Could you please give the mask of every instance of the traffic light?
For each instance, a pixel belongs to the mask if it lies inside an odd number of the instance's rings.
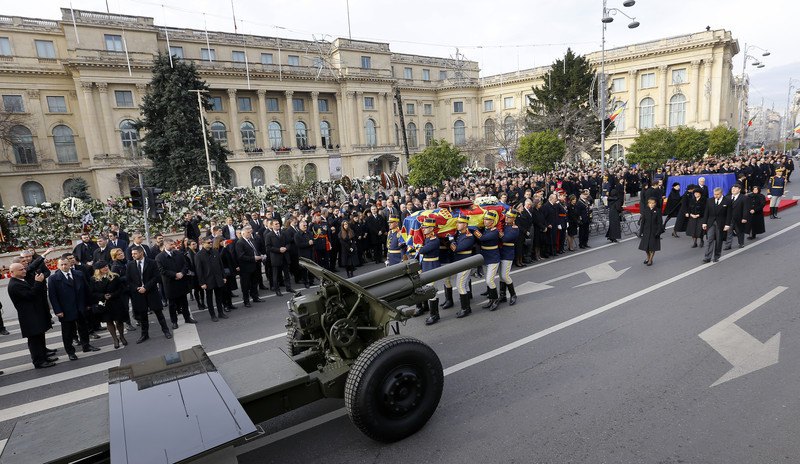
[[[163,189],[152,187],[147,187],[147,193],[149,205],[149,217],[153,219],[159,219],[165,211],[164,206],[164,200],[158,197],[163,191]]]
[[[130,189],[131,207],[137,210],[143,210],[144,208],[145,199],[143,193],[142,188],[138,187],[134,187]]]

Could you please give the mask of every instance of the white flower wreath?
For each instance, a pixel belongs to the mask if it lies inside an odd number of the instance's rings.
[[[86,203],[82,200],[78,198],[74,197],[69,197],[64,199],[60,203],[59,210],[61,214],[67,217],[74,218],[82,217],[84,213],[87,209]]]

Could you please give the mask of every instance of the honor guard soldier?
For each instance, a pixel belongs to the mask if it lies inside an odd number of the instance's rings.
[[[784,193],[785,179],[783,176],[784,168],[780,168],[775,171],[775,175],[769,179],[769,194],[771,195],[770,204],[770,218],[775,219],[780,219],[777,215],[780,200]]]
[[[450,249],[453,254],[453,263],[467,258],[473,254],[473,250],[475,243],[475,238],[468,228],[469,219],[466,217],[459,217],[457,221],[457,233],[451,238]],[[456,285],[459,295],[461,309],[457,312],[456,317],[461,318],[465,317],[471,313],[469,289],[470,268],[457,274],[456,279]]]
[[[315,262],[320,266],[326,269],[330,269],[329,262],[329,253],[328,229],[323,217],[317,211],[313,217],[312,233],[314,244],[313,249],[314,247]]]
[[[482,306],[492,311],[497,309],[499,305],[499,301],[497,289],[494,280],[497,275],[500,262],[500,254],[499,250],[500,234],[496,226],[499,219],[498,212],[490,210],[484,214],[483,225],[483,231],[476,230],[474,234],[477,240],[480,244],[480,252],[484,258],[484,262],[486,266],[485,279],[488,291],[488,295],[489,301]]]
[[[407,246],[400,233],[399,224],[400,219],[396,216],[392,216],[389,220],[389,224],[390,230],[387,236],[387,266],[398,264],[407,258],[405,254],[406,246]]]
[[[436,220],[432,218],[426,218],[423,223],[424,244],[417,251],[418,256],[421,256],[421,267],[423,273],[435,269],[439,267],[440,240],[435,233]],[[415,317],[425,312],[430,311],[430,316],[425,320],[426,325],[431,325],[439,321],[438,298],[434,298],[418,305]],[[435,288],[435,282],[431,285]]]
[[[510,296],[509,305],[515,305],[517,298],[513,285],[511,275],[511,270],[515,256],[515,246],[516,242],[519,237],[519,228],[515,224],[517,213],[510,209],[506,216],[506,224],[504,229],[501,233],[502,244],[500,250],[500,267],[499,300],[500,303],[506,302],[506,290],[507,288]]]
[[[445,300],[441,306],[441,309],[447,309],[454,306],[453,297],[453,285],[451,275],[444,278],[444,288]],[[449,246],[448,240],[440,240],[440,248],[439,261],[440,265],[448,264],[453,262],[453,257],[452,252]],[[452,235],[448,238],[452,239]]]

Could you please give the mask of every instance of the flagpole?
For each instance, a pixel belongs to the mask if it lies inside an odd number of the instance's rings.
[[[80,44],[80,41],[77,28],[75,16],[74,11],[71,0],[70,3],[70,8],[73,25],[77,44]]]
[[[206,18],[206,14],[204,13],[203,12],[204,24],[204,29],[207,48],[208,54],[209,62],[213,64],[212,50],[211,50],[208,33],[207,28]]]
[[[167,46],[169,47],[167,48],[169,59],[171,69],[172,68],[174,68],[170,43],[169,34],[167,27],[167,20],[164,6],[162,3],[162,12],[164,16],[165,24],[164,22],[164,27],[166,38]]]

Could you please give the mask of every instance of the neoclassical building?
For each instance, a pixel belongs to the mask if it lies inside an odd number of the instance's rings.
[[[541,85],[546,67],[479,78],[479,64],[473,61],[393,53],[388,44],[344,39],[319,42],[155,26],[152,18],[74,10],[62,9],[62,21],[0,16],[0,93],[13,141],[2,146],[0,160],[0,202],[9,205],[61,200],[64,190],[77,178],[84,178],[97,199],[126,193],[148,161],[140,156],[140,134],[132,127],[150,80],[152,59],[159,51],[194,63],[211,89],[212,110],[206,113],[211,135],[226,144],[233,154],[229,159],[236,185],[270,185],[297,176],[324,179],[408,170],[402,144],[404,131],[411,155],[437,137],[463,146],[481,140],[481,151],[513,153],[514,143],[524,126],[522,117],[534,86]],[[746,101],[747,84],[733,78],[731,60],[740,48],[728,30],[712,30],[606,50],[606,68],[614,105],[626,105],[607,144],[609,156],[621,157],[639,129],[657,127],[737,125],[738,101]],[[599,62],[600,52],[589,54],[590,61]]]

